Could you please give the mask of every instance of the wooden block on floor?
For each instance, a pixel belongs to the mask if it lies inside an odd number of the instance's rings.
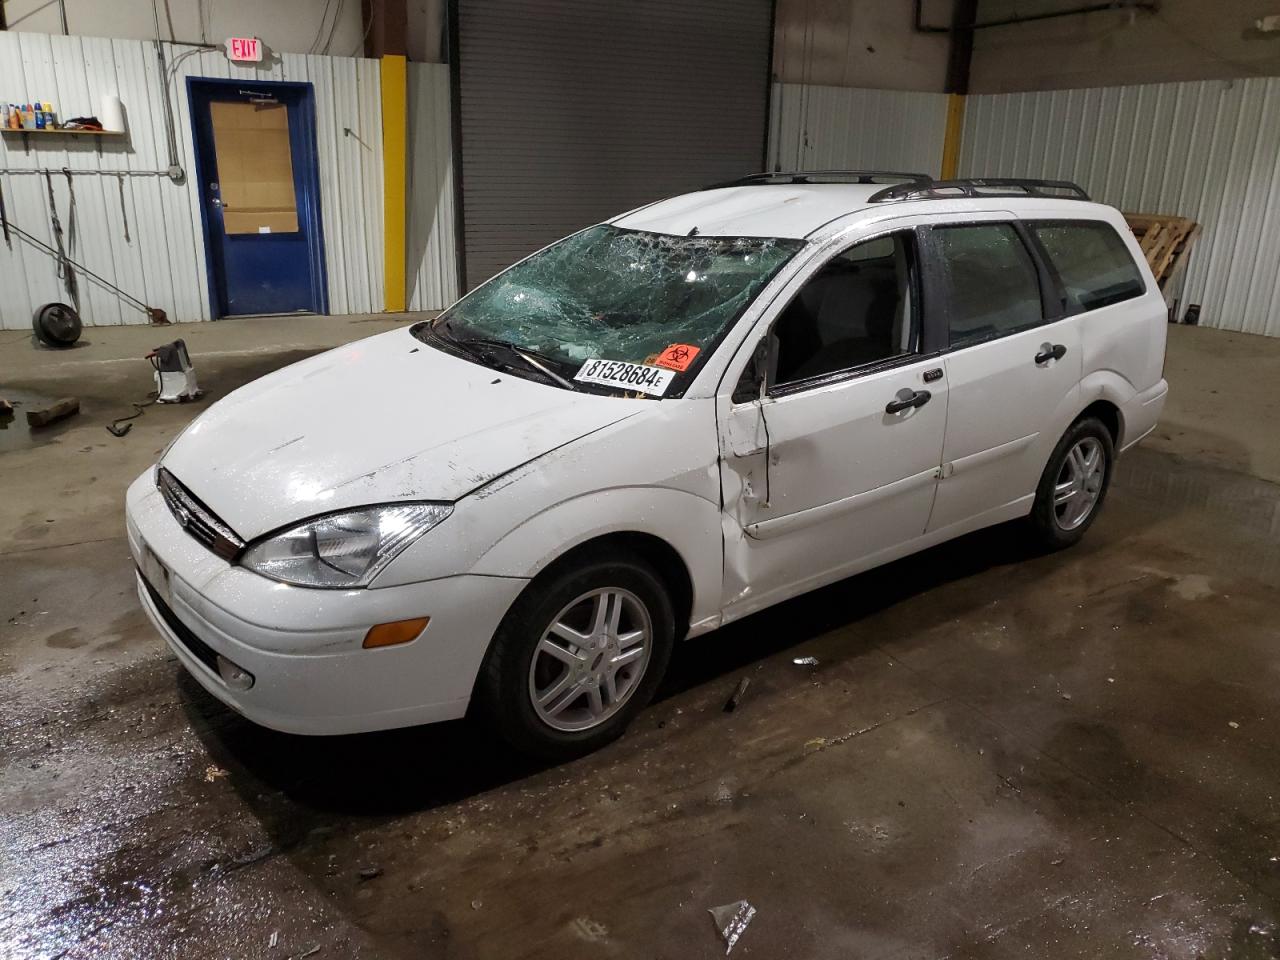
[[[80,408],[79,398],[69,397],[57,400],[45,407],[26,411],[27,422],[30,427],[43,427],[70,416],[77,414]]]

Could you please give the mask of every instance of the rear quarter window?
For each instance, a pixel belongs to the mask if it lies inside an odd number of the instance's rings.
[[[1141,296],[1145,291],[1145,282],[1124,241],[1110,224],[1098,221],[1043,221],[1027,224],[1044,248],[1064,287],[1069,303],[1078,310],[1089,311]]]

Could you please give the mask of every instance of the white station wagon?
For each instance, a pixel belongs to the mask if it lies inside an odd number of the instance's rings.
[[[212,694],[260,725],[303,734],[349,733],[440,721],[478,711],[518,748],[553,758],[579,754],[615,738],[653,695],[676,643],[833,581],[992,524],[1021,519],[1048,548],[1075,543],[1099,514],[1117,455],[1154,429],[1165,399],[1166,304],[1122,216],[1069,183],[1022,180],[935,181],[914,174],[767,174],[654,203],[551,244],[474,290],[436,319],[347,345],[273,373],[236,391],[199,416],[127,493],[128,532],[142,604],[186,668]]]

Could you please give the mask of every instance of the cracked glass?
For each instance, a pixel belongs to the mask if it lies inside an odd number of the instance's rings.
[[[534,255],[482,285],[443,314],[431,326],[441,337],[465,344],[468,339],[500,341],[533,354],[570,376],[589,358],[650,364],[672,345],[696,348],[688,354],[695,359],[678,375],[687,383],[705,356],[784,263],[804,245],[802,239],[678,236],[599,225],[579,232]]]

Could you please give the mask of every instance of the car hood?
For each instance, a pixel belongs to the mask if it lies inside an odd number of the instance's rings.
[[[403,500],[456,500],[501,475],[556,448],[638,412],[648,401],[579,393],[499,372],[439,351],[402,329],[349,344],[280,370],[234,391],[197,418],[164,455],[163,465],[246,541],[288,524],[336,510]]]

